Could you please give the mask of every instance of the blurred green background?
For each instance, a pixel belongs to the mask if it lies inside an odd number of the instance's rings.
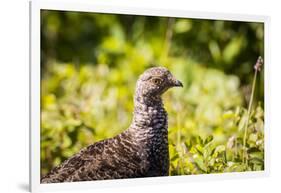
[[[253,102],[253,111],[247,111],[250,98],[254,71],[253,67],[258,56],[263,56],[264,50],[264,23],[211,20],[124,15],[102,14],[42,10],[41,15],[41,175],[46,174],[50,169],[91,143],[113,136],[125,130],[131,122],[133,109],[133,97],[136,80],[141,73],[147,68],[160,65],[167,67],[180,80],[184,83],[184,89],[172,89],[163,95],[164,103],[169,115],[170,175],[193,174],[260,170],[264,170],[263,127],[264,79],[263,70],[258,73]]]

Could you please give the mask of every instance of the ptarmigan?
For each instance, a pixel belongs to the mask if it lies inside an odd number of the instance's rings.
[[[129,128],[115,137],[103,140],[95,143],[85,148],[53,169],[45,176],[41,178],[41,183],[55,183],[62,182],[85,181],[111,179],[118,179],[144,177],[163,176],[167,176],[169,173],[168,131],[167,114],[163,106],[161,95],[171,87],[183,87],[182,83],[178,80],[164,67],[154,67],[145,71],[138,79],[134,99],[134,107],[133,120]]]

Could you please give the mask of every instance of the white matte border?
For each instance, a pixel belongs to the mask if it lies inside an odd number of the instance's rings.
[[[62,1],[58,0],[54,1],[46,0],[34,0],[30,2],[30,129],[29,133],[30,138],[30,142],[29,146],[30,150],[30,192],[38,192],[56,190],[67,190],[91,188],[118,187],[155,184],[172,183],[184,183],[197,181],[235,179],[259,177],[268,176],[270,168],[269,150],[270,108],[269,110],[270,94],[270,71],[269,73],[270,57],[269,37],[270,29],[270,18],[266,16],[248,15],[204,12],[198,12],[182,10],[171,10],[131,7],[102,5],[92,2],[84,1],[83,3],[68,1]],[[142,178],[115,180],[92,181],[82,182],[61,183],[51,184],[40,184],[40,48],[40,13],[41,9],[53,10],[107,13],[138,15],[162,16],[201,19],[226,20],[235,21],[258,22],[264,23],[264,58],[265,64],[264,68],[265,100],[265,156],[265,171],[224,173],[218,174],[208,174],[164,177]]]

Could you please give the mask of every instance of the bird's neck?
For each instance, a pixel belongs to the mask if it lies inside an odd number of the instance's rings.
[[[167,114],[164,108],[161,97],[145,98],[147,97],[135,97],[134,104],[134,112],[133,121],[131,126],[129,130],[132,131],[132,132],[135,137],[137,141],[141,141],[142,143],[154,141],[157,137],[162,138],[167,136]]]

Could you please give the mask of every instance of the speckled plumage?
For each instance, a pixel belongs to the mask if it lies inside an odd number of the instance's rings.
[[[134,109],[133,120],[129,128],[117,136],[95,143],[85,148],[53,169],[45,176],[41,179],[41,183],[51,183],[64,182],[83,181],[112,179],[135,178],[140,177],[165,176],[169,174],[168,130],[167,115],[162,102],[161,95],[170,88],[176,86],[182,86],[181,82],[175,79],[169,71],[163,67],[155,67],[147,70],[141,75],[137,83],[134,99]]]

